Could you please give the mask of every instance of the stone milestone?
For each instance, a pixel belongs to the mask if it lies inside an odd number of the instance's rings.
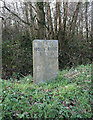
[[[33,43],[33,79],[35,83],[37,83],[44,82],[48,80],[52,80],[52,79],[57,77],[58,73],[58,40],[34,40]]]

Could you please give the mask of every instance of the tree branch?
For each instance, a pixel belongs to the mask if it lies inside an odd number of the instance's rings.
[[[21,21],[26,24],[31,26],[31,23],[27,22],[22,19],[16,14],[10,10],[7,6],[4,5],[4,8],[9,12],[15,16]]]
[[[15,16],[22,22],[25,24],[30,25],[28,26],[32,27],[31,23],[25,21],[15,13],[8,8],[5,3],[4,1],[4,8],[9,12]],[[48,31],[49,31],[48,26],[47,28],[46,24],[44,24]],[[37,21],[41,23],[39,24],[42,24],[38,19],[37,17]],[[37,12],[36,10],[35,12]]]
[[[3,21],[4,19],[1,15],[0,18],[2,18]]]

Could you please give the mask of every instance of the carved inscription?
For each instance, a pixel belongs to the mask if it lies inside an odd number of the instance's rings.
[[[44,51],[49,50],[47,51],[51,50],[49,51],[53,50],[51,51],[57,51],[57,47],[51,47],[53,48],[49,47],[45,49],[46,48],[43,48],[37,47],[33,49],[36,51]]]
[[[34,51],[39,52],[39,55],[42,56],[42,52],[45,52],[45,55],[49,57],[53,57],[57,58],[55,55],[56,50],[57,52],[57,47],[52,47],[44,48],[36,47],[35,46]]]

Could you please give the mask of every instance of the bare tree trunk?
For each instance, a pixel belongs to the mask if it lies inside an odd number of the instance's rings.
[[[86,4],[85,12],[85,16],[86,28],[86,39],[88,43],[88,18],[87,14],[88,6],[88,2],[84,3]]]
[[[83,10],[81,10],[81,21],[80,24],[81,22],[80,27],[81,28],[80,33],[83,39]],[[82,9],[82,8],[81,7],[81,9]]]
[[[61,39],[65,41],[66,31],[66,24],[67,18],[67,14],[68,2],[64,3],[66,2],[63,2],[64,12],[63,25],[63,35],[62,33],[63,37],[62,38],[64,39]]]
[[[30,28],[31,40],[35,39],[34,38],[34,32],[33,34],[34,30],[33,32],[34,28],[34,21],[32,8],[32,3],[30,1],[29,5],[30,9],[29,13],[30,11],[30,21],[32,25]]]
[[[25,10],[26,22],[29,23],[29,19],[28,12],[28,3],[26,2],[24,2],[25,8],[24,7]],[[26,33],[28,37],[29,35],[29,33],[28,26],[24,25],[26,26]]]
[[[25,2],[24,5],[25,3],[25,11],[26,21],[29,22],[28,15],[28,3]]]
[[[37,10],[38,22],[38,30],[39,34],[38,38],[40,39],[44,39],[45,37],[45,19],[44,6],[43,2],[37,2],[36,5]]]
[[[83,4],[82,2],[80,9],[80,15],[78,19],[79,19],[79,25],[77,25],[78,29],[78,34],[77,34],[79,37],[79,34],[82,39],[83,37]]]
[[[74,11],[74,13],[71,21],[70,24],[71,37],[73,37],[73,36],[75,32],[75,27],[78,15],[79,9],[79,8],[81,4],[82,3],[78,2]]]
[[[93,0],[91,3],[91,40],[93,40]]]
[[[57,39],[58,35],[57,34],[57,25],[58,13],[58,2],[56,2],[55,11],[54,17],[55,15],[54,20],[54,26],[55,30],[54,33],[55,31],[54,35],[54,39]]]
[[[58,34],[59,46],[60,51],[62,48],[62,28],[61,17],[61,13],[60,9],[61,5],[61,2],[58,2],[58,29],[59,27],[58,31],[59,29]]]
[[[45,13],[46,17],[45,15],[46,20],[45,18],[47,26],[48,29],[45,29],[46,35],[46,39],[50,39],[50,37],[49,33],[50,35],[49,30],[49,23],[48,10],[48,4],[46,1],[45,10],[46,15]]]
[[[53,25],[52,22],[51,11],[49,3],[48,4],[48,11],[49,23],[49,29],[50,35],[50,39],[53,39],[54,37]]]

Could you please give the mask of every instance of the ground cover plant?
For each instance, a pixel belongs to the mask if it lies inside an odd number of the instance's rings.
[[[11,79],[9,80],[0,80],[0,81],[2,84],[2,101],[0,101],[2,106],[2,120],[24,119],[39,118],[57,118],[55,119],[64,118],[91,118],[92,114],[91,109],[91,83],[91,66],[90,64],[86,65],[87,66],[82,65],[75,68],[68,69],[61,71],[59,71],[59,75],[58,76],[55,80],[49,81],[46,83],[39,83],[38,85],[34,84],[33,83],[32,77],[30,75],[26,77],[22,78],[19,81]]]

